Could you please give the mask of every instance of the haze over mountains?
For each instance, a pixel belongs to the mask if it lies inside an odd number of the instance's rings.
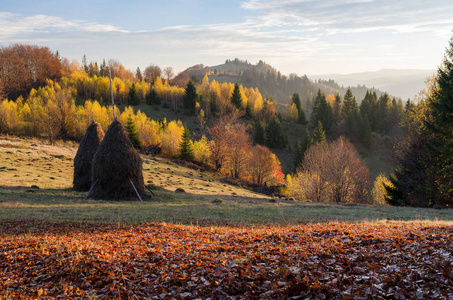
[[[210,81],[239,83],[247,87],[257,87],[264,95],[268,95],[282,103],[288,103],[290,95],[296,92],[304,99],[312,98],[319,88],[327,94],[339,93],[343,96],[349,86],[359,103],[368,89],[376,89],[378,93],[387,92],[390,96],[400,98],[405,101],[409,98],[413,99],[426,87],[425,80],[434,74],[436,70],[408,69],[404,70],[392,69],[384,69],[379,71],[348,74],[310,75],[310,76],[291,74],[286,76],[262,60],[255,64],[237,58],[233,60],[226,60],[225,63],[214,66],[195,65],[183,71],[191,78],[196,78],[200,80],[207,74]]]
[[[404,100],[413,99],[426,86],[425,82],[427,78],[433,76],[436,70],[407,69],[403,70],[393,69],[384,69],[378,71],[347,74],[336,74],[314,75],[307,76],[313,80],[318,79],[327,80],[332,79],[338,83],[338,84],[346,87],[349,86],[353,87],[359,85],[364,85],[368,88],[375,88],[387,92],[392,96],[399,97]]]

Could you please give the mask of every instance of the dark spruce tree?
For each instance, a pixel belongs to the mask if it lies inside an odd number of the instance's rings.
[[[436,181],[433,187],[436,192],[434,202],[439,205],[449,206],[453,206],[453,37],[449,42],[449,48],[446,49],[442,64],[438,69],[435,85],[436,89],[433,89],[432,95],[428,100],[428,107],[430,111],[430,118],[425,121],[426,127],[432,138],[428,142],[427,146],[431,167],[428,171],[429,174],[436,177]]]
[[[262,121],[257,120],[256,122],[255,120],[254,131],[254,143],[257,144],[261,145],[265,145],[265,130]]]
[[[159,105],[161,104],[161,100],[156,91],[154,88],[150,88],[149,92],[146,94],[146,98],[145,99],[147,104],[150,105]]]
[[[193,145],[192,144],[191,137],[189,129],[185,126],[184,127],[184,132],[183,130],[182,140],[180,144],[180,159],[188,161],[193,161],[194,157]]]
[[[140,104],[140,100],[137,89],[136,88],[134,82],[130,88],[128,96],[128,104],[134,106],[138,105]]]
[[[195,86],[191,80],[190,80],[187,85],[185,89],[185,92],[183,98],[183,105],[185,110],[191,115],[195,113],[196,102],[197,98],[197,91]]]
[[[329,103],[327,102],[325,94],[319,89],[317,95],[315,99],[313,111],[311,117],[311,122],[313,126],[317,126],[318,122],[321,122],[325,132],[329,132],[333,124],[333,112],[331,107]]]
[[[315,144],[325,144],[326,142],[326,134],[323,128],[322,122],[320,121],[318,121],[318,123],[313,133],[313,139]]]
[[[299,141],[298,140],[295,146],[295,152],[293,162],[293,173],[297,173],[297,172],[300,168],[302,164],[304,155],[302,148],[301,142]]]
[[[286,138],[283,132],[283,130],[280,121],[277,116],[274,116],[267,125],[265,132],[265,142],[267,147],[272,148],[284,148],[286,145]]]
[[[349,115],[357,109],[357,103],[355,98],[352,93],[352,91],[348,88],[344,97],[342,109],[341,107],[341,117],[342,119],[346,119]]]
[[[233,93],[230,100],[235,107],[239,109],[242,109],[243,102],[242,97],[240,92],[240,88],[237,82],[234,87]]]
[[[135,148],[139,149],[141,146],[141,145],[138,132],[135,124],[131,117],[129,117],[126,125],[125,128],[128,134],[130,140]]]
[[[399,159],[399,164],[390,179],[393,186],[385,186],[388,194],[387,200],[390,204],[397,205],[426,206],[436,206],[451,207],[453,203],[453,84],[453,38],[451,38],[442,63],[438,70],[437,75],[429,88],[429,94],[425,102],[420,103],[413,107],[408,104],[408,111],[410,118],[415,125],[406,137],[407,149]],[[422,119],[419,125],[415,120]]]

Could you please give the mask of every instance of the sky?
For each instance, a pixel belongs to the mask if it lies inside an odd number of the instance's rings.
[[[171,67],[178,72],[196,64],[212,66],[224,63],[226,59],[238,58],[256,64],[260,59],[286,74],[344,74],[385,69],[434,69],[439,66],[453,32],[453,1],[449,0],[236,0],[202,0],[180,1],[131,0],[127,1],[105,0],[0,0],[0,46],[4,47],[19,43],[47,46],[53,51],[58,51],[62,57],[81,62],[83,55],[87,55],[87,60],[100,62],[104,59],[115,59],[134,72],[138,66],[142,71],[150,64],[158,65],[162,68]]]

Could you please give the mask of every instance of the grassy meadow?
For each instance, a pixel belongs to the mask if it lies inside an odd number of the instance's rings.
[[[337,221],[414,220],[453,220],[453,211],[449,210],[380,206],[356,205],[342,205],[293,201],[285,199],[279,199],[256,193],[244,187],[229,184],[220,175],[181,166],[170,160],[162,157],[142,156],[145,182],[154,194],[143,202],[135,201],[124,202],[84,200],[86,193],[72,192],[72,164],[77,148],[77,144],[65,143],[52,146],[41,140],[6,137],[1,137],[0,142],[0,221],[7,220],[25,221],[34,220],[57,222],[124,223],[163,222],[178,224],[222,225],[259,224],[298,224]],[[183,192],[175,191],[182,188]]]

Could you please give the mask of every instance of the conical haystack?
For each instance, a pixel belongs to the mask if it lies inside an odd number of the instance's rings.
[[[93,158],[101,143],[104,137],[104,132],[98,122],[92,122],[87,129],[85,134],[80,143],[78,150],[74,159],[74,168],[73,189],[76,191],[88,191],[91,186],[91,180],[92,162]]]
[[[143,178],[142,161],[139,155],[133,146],[124,127],[119,121],[115,120],[109,127],[102,143],[96,153],[93,159],[92,172],[92,183],[96,183],[90,195],[91,198],[109,200],[126,200],[137,199],[136,193],[130,181],[131,180],[140,195],[145,197],[145,187]]]

